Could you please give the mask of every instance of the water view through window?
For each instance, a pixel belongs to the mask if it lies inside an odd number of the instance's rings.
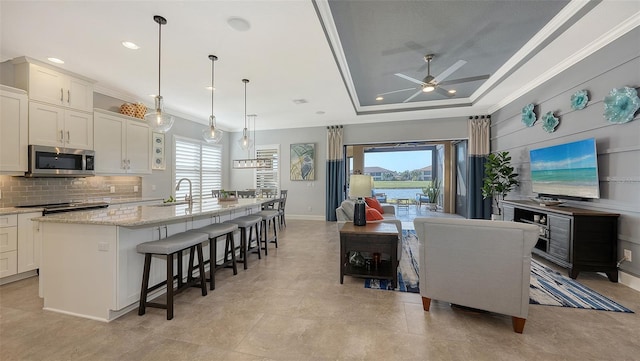
[[[398,199],[415,199],[417,193],[422,193],[423,188],[429,186],[434,174],[432,165],[434,152],[431,150],[404,150],[400,151],[365,151],[364,160],[364,173],[372,176],[374,183],[374,193],[385,193],[387,202],[394,202]]]

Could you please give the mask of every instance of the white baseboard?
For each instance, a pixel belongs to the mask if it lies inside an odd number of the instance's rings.
[[[305,220],[325,221],[325,216],[323,215],[302,215],[286,214],[286,219]]]
[[[619,271],[619,283],[620,283],[633,289],[637,291],[640,291],[640,278],[625,272]]]

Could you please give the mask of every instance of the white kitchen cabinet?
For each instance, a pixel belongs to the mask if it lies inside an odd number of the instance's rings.
[[[28,98],[25,91],[1,85],[0,86],[0,172],[17,172],[21,173],[27,171],[28,147]]]
[[[38,102],[29,101],[29,144],[72,148],[94,150],[94,123],[92,114],[73,110]]]
[[[96,152],[96,174],[147,174],[151,173],[151,132],[149,126],[145,123],[127,116],[102,110],[96,109],[94,113],[94,140],[94,148]]]
[[[14,81],[16,87],[27,91],[30,99],[77,110],[89,112],[93,111],[93,81],[78,75],[48,65],[42,64],[32,59],[25,57],[14,59]]]
[[[32,213],[27,213],[4,215],[0,216],[0,278],[11,276],[11,278],[0,281],[0,284],[11,282],[35,275],[35,272],[29,272],[38,269],[41,253],[41,240],[38,222],[32,222],[30,219],[43,216],[41,212],[34,212]]]
[[[14,215],[6,215],[0,216],[0,278],[11,276],[17,274],[17,215],[13,214]]]
[[[42,216],[42,213],[26,213],[22,214],[18,214],[17,223],[17,272],[20,273],[38,269],[41,253],[41,247],[39,229],[39,223],[31,221],[31,219]]]

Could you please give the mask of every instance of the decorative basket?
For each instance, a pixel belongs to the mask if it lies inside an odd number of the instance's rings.
[[[145,105],[139,102],[135,104],[136,113],[135,111],[135,117],[142,119],[144,119],[145,114],[147,109]]]
[[[120,113],[128,116],[135,117],[136,117],[136,105],[134,104],[129,103],[125,103],[121,105],[120,109]]]

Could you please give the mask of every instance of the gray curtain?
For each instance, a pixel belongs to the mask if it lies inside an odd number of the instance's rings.
[[[474,219],[490,219],[491,213],[491,198],[483,199],[481,189],[482,189],[484,174],[484,168],[490,149],[490,119],[476,116],[475,118],[469,120],[469,187],[468,208],[469,210],[468,217]]]
[[[344,199],[344,195],[343,191],[344,185],[344,172],[345,168],[343,152],[343,126],[331,126],[327,128],[327,159],[326,182],[326,221],[337,221],[335,211]]]

